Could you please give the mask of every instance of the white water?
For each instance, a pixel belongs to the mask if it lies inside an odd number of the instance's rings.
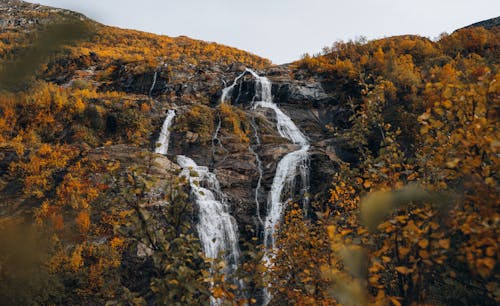
[[[238,231],[236,223],[234,219],[228,212],[228,206],[225,195],[222,192],[218,181],[215,174],[209,171],[207,167],[199,166],[191,159],[180,154],[177,158],[177,162],[182,169],[181,176],[188,178],[191,188],[191,193],[194,198],[199,210],[197,229],[205,256],[214,259],[222,255],[226,261],[226,273],[230,273],[235,271],[239,260]]]
[[[152,96],[152,92],[154,88],[155,84],[156,86],[157,76],[157,72],[156,70],[153,77],[153,81],[149,91],[149,97],[151,97]]]
[[[266,101],[259,101],[254,104],[254,109],[259,107],[272,109],[276,113],[277,127],[278,131],[281,136],[288,139],[293,143],[303,146],[308,144],[308,140],[305,136],[287,115],[283,113],[275,103]]]
[[[218,147],[224,151],[224,156],[220,162],[219,160],[219,163],[223,163],[227,158],[229,156],[229,152],[224,146],[220,138],[219,139],[219,134],[221,127],[222,123],[222,119],[218,115],[218,123],[215,131],[212,137],[212,157],[215,162],[215,157],[217,153],[217,147]]]
[[[256,151],[251,147],[253,146],[249,146],[249,151],[254,155],[256,160],[258,173],[259,175],[257,183],[254,194],[254,200],[256,204],[256,213],[257,221],[259,222],[258,227],[263,226],[264,226],[264,223],[261,217],[260,212],[260,208],[259,193],[262,186],[263,170],[262,165],[262,161],[261,161],[259,156]]]
[[[254,198],[256,205],[256,213],[257,221],[259,222],[257,226],[257,230],[259,230],[261,226],[264,226],[264,223],[261,217],[260,212],[260,205],[259,196],[262,185],[263,174],[264,174],[262,162],[258,154],[255,150],[251,144],[249,150],[255,157],[259,176],[258,179],[254,194]],[[250,120],[250,124],[253,130],[256,146],[261,146],[261,141],[259,136],[258,129],[257,125],[255,121],[255,118],[252,114],[252,119]]]
[[[296,176],[300,175],[302,179],[302,192],[305,196],[304,204],[307,204],[308,176],[309,169],[308,164],[308,151],[310,147],[307,138],[287,115],[273,102],[272,95],[272,84],[266,77],[262,77],[252,70],[248,68],[236,78],[231,85],[223,89],[221,103],[225,102],[231,94],[238,82],[246,73],[250,73],[256,80],[256,91],[253,104],[253,109],[259,108],[267,108],[272,110],[276,113],[277,129],[280,135],[295,144],[300,145],[300,149],[285,155],[278,164],[268,199],[268,206],[266,218],[264,224],[264,243],[266,247],[271,249],[275,247],[275,243],[274,238],[277,227],[282,218],[288,202],[291,199],[283,199],[285,191],[290,191],[294,186]],[[259,204],[258,197],[262,176],[262,171],[260,159],[254,149],[250,147],[250,151],[255,155],[259,169],[259,178],[258,185],[255,192],[255,201],[258,209]],[[257,144],[260,144],[256,126],[252,124],[255,132]],[[257,218],[260,219],[260,213],[257,213]]]
[[[303,192],[305,193],[308,188],[308,171],[309,173],[308,161],[309,157],[308,152],[310,146],[307,138],[293,122],[272,100],[272,83],[265,77],[261,77],[251,70],[247,70],[257,79],[256,93],[254,100],[253,108],[267,108],[272,110],[276,113],[277,129],[279,134],[290,141],[295,144],[300,145],[300,149],[287,154],[279,161],[268,198],[268,204],[267,213],[264,224],[264,243],[266,250],[263,260],[269,265],[270,264],[270,256],[269,251],[275,248],[275,233],[286,209],[287,205],[291,198],[285,198],[285,195],[292,196],[296,176],[300,175],[302,179]],[[267,305],[271,299],[271,295],[267,289],[264,289],[263,305]]]
[[[260,88],[256,88],[256,92],[261,94],[259,98],[262,101],[272,101],[271,92],[271,84],[269,80],[265,77],[261,77],[256,73],[252,69],[246,68],[240,75],[236,77],[232,84],[222,90],[221,103],[224,103],[229,98],[238,82],[246,73],[250,73],[257,81]],[[241,86],[240,88],[240,94],[241,92]],[[236,100],[238,100],[239,94]]]
[[[293,122],[290,117],[283,113],[279,107],[272,101],[271,86],[271,82],[265,77],[260,77],[255,72],[249,71],[256,77],[258,83],[256,95],[261,97],[262,101],[255,102],[253,108],[255,109],[259,107],[271,109],[275,112],[277,123],[277,130],[282,137],[289,139],[292,143],[300,145],[300,149],[287,154],[279,161],[271,188],[268,200],[268,207],[264,227],[264,245],[268,248],[275,248],[275,235],[277,227],[283,216],[283,214],[290,199],[283,199],[285,188],[293,188],[295,178],[299,173],[302,178],[303,188],[307,190],[307,185],[308,167],[308,151],[310,147],[307,138]]]
[[[168,113],[166,118],[163,124],[158,141],[156,142],[160,144],[155,150],[156,153],[163,154],[163,155],[167,154],[169,145],[170,132],[170,128],[173,122],[173,120],[176,114],[174,110],[168,110]]]
[[[232,93],[239,80],[248,72],[256,79],[256,91],[253,101],[253,109],[260,108],[265,108],[273,110],[276,115],[277,127],[278,133],[283,137],[300,146],[300,149],[286,154],[278,163],[276,171],[268,198],[267,214],[264,222],[262,221],[259,210],[259,194],[263,173],[261,160],[252,146],[248,149],[255,155],[259,172],[259,177],[257,186],[255,192],[255,200],[257,207],[257,218],[261,224],[264,223],[264,244],[266,248],[266,252],[264,256],[264,261],[270,265],[270,255],[269,251],[275,248],[275,234],[278,226],[282,219],[288,203],[293,196],[295,184],[295,178],[300,174],[302,186],[302,193],[304,196],[304,209],[308,202],[307,195],[309,184],[308,180],[309,170],[309,158],[308,151],[310,147],[309,142],[307,138],[287,115],[273,102],[272,95],[272,83],[265,77],[260,76],[252,70],[247,68],[244,72],[237,76],[231,85],[223,89],[221,99],[221,103],[225,103]],[[263,304],[266,305],[270,302],[271,296],[267,289],[265,289]],[[256,125],[252,121],[252,126],[254,130],[257,145],[261,145]],[[217,139],[217,130],[213,139]]]
[[[249,69],[247,69],[237,77],[230,86],[224,88],[222,92],[221,101],[221,103],[224,103],[232,93],[233,90],[239,80],[240,79],[247,73]]]

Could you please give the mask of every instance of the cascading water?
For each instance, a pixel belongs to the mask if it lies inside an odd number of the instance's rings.
[[[149,97],[152,97],[152,93],[154,88],[156,84],[157,78],[157,71],[155,71],[153,78],[152,84],[149,91]]]
[[[219,138],[219,134],[222,124],[222,120],[219,115],[218,117],[218,121],[216,129],[212,137],[212,157],[215,162],[215,157],[217,152],[216,147],[220,147],[224,152],[224,156],[220,163],[223,163],[229,155],[229,151],[225,148],[223,144]]]
[[[225,103],[231,95],[238,82],[246,73],[250,73],[256,80],[256,91],[253,101],[253,109],[260,108],[272,109],[276,113],[277,129],[280,135],[300,147],[299,149],[287,154],[279,161],[268,198],[267,214],[264,223],[260,217],[259,208],[259,194],[263,173],[261,160],[252,146],[248,149],[255,155],[259,173],[259,177],[255,193],[255,200],[257,207],[257,219],[264,224],[264,244],[267,250],[263,260],[269,264],[269,250],[275,248],[275,233],[290,198],[285,198],[285,194],[290,195],[293,191],[296,176],[301,175],[304,197],[308,187],[308,151],[310,146],[306,137],[287,115],[272,101],[271,82],[265,77],[260,76],[248,68],[237,77],[231,85],[223,89],[220,103]],[[205,167],[199,166],[190,158],[181,155],[176,158],[183,170],[181,174],[189,179],[192,194],[199,209],[199,222],[197,227],[205,255],[211,258],[217,258],[221,253],[225,255],[228,266],[226,273],[230,273],[237,268],[239,257],[237,225],[229,213],[225,197],[221,190],[216,176]],[[212,139],[213,148],[217,145],[221,145],[218,138],[221,122],[219,117],[219,123]],[[252,121],[257,146],[261,144],[256,124]],[[271,298],[269,292],[265,289],[263,304],[267,305]],[[219,301],[212,299],[212,304],[218,304]]]
[[[279,161],[271,188],[268,200],[268,207],[264,227],[264,243],[266,247],[271,249],[275,247],[275,241],[274,239],[276,228],[282,217],[287,205],[288,199],[282,199],[284,190],[288,186],[290,189],[294,184],[295,178],[299,173],[302,178],[303,190],[307,190],[308,186],[308,151],[310,147],[309,143],[306,137],[287,115],[283,113],[279,107],[272,101],[271,86],[271,82],[265,77],[260,77],[254,71],[249,70],[256,79],[258,84],[256,93],[257,99],[260,94],[261,101],[254,102],[253,108],[255,109],[259,107],[273,110],[276,114],[277,126],[277,130],[281,136],[288,139],[293,143],[302,147],[298,150],[287,154]]]
[[[258,173],[259,175],[257,183],[254,194],[254,198],[256,205],[256,215],[258,223],[258,228],[265,225],[261,217],[260,212],[260,208],[259,193],[262,186],[263,170],[262,165],[262,161],[261,161],[259,156],[256,151],[251,147],[253,146],[249,146],[249,151],[254,155],[256,160]],[[260,141],[257,142],[260,144]]]
[[[163,124],[158,141],[156,142],[160,144],[155,150],[155,152],[163,155],[167,154],[169,145],[170,132],[170,128],[173,122],[173,120],[175,116],[176,115],[175,110],[168,110],[167,116]]]
[[[266,247],[271,249],[275,247],[274,235],[276,230],[276,227],[280,221],[289,199],[282,199],[286,188],[293,188],[295,177],[299,174],[302,179],[302,190],[305,200],[304,204],[307,204],[308,176],[309,171],[308,162],[308,151],[310,146],[307,138],[293,122],[272,100],[272,84],[266,77],[262,77],[248,67],[244,72],[237,76],[231,85],[223,89],[221,103],[225,102],[231,94],[238,82],[246,73],[250,73],[256,80],[256,92],[253,101],[253,109],[259,108],[267,108],[272,110],[276,113],[277,127],[278,131],[281,136],[300,146],[299,150],[289,153],[282,158],[278,164],[268,199],[268,206],[266,218],[264,224],[264,243]],[[259,181],[256,189],[255,200],[257,205],[259,205],[258,194],[262,177],[262,171],[260,159],[254,149],[250,146],[250,150],[256,157],[257,163],[259,167]],[[256,136],[256,142],[260,144],[256,125],[252,121],[252,126]],[[259,212],[257,218],[260,219]]]
[[[256,209],[257,221],[259,222],[258,227],[263,226],[264,223],[260,215],[260,207],[259,194],[261,187],[263,172],[262,163],[259,156],[253,147],[249,145],[249,150],[255,157],[257,165],[257,168],[259,175],[256,188],[255,187],[254,197],[256,205]],[[257,79],[261,78],[252,70],[247,67],[241,74],[236,77],[231,85],[226,87],[222,90],[222,94],[220,102],[225,103],[232,94],[233,91],[238,82],[245,74],[249,73]],[[262,88],[259,92],[269,95],[265,96],[261,95],[261,100],[272,99],[270,94],[271,90],[270,82],[267,81],[266,88]],[[254,135],[256,143],[259,147],[260,144],[260,139],[258,133],[258,129],[254,121],[254,118],[252,117],[251,125],[254,131]],[[219,123],[215,132],[212,143],[214,148],[214,141],[217,137],[220,126],[221,121],[219,117]],[[241,94],[241,87],[240,85],[238,95],[234,101],[238,101]],[[219,140],[219,145],[222,146],[222,145]],[[257,94],[254,98],[254,101],[257,96]]]
[[[180,175],[188,178],[190,185],[192,195],[198,208],[198,216],[199,220],[196,226],[205,256],[214,259],[224,256],[226,267],[224,271],[225,275],[231,275],[237,268],[239,260],[238,231],[237,225],[235,220],[228,212],[228,206],[225,195],[222,192],[218,181],[215,174],[209,171],[207,167],[199,166],[191,159],[180,154],[177,158],[177,162],[183,170]],[[222,301],[211,297],[211,305],[221,305]],[[238,283],[243,289],[243,282]]]
[[[264,86],[269,86],[258,91],[262,94],[267,96],[260,96],[260,101],[272,101],[271,94],[271,84],[267,78],[262,78],[256,73],[252,70],[247,67],[241,74],[237,76],[231,85],[223,89],[221,99],[221,103],[227,101],[238,82],[245,74],[250,73],[253,77],[257,79],[258,83]],[[238,97],[234,101],[238,101],[241,91],[241,85],[239,88],[239,92]]]
[[[289,200],[284,198],[286,188],[293,190],[295,179],[298,173],[302,178],[303,194],[307,198],[306,193],[308,186],[308,174],[309,170],[308,163],[309,158],[308,151],[310,147],[309,143],[306,137],[293,122],[290,117],[283,113],[279,107],[272,100],[272,83],[265,77],[261,77],[251,70],[246,70],[251,73],[257,80],[256,93],[254,99],[253,108],[267,108],[272,110],[276,113],[277,129],[281,136],[300,146],[300,149],[287,154],[279,161],[268,198],[268,204],[267,213],[264,224],[264,244],[267,249],[263,259],[268,265],[270,262],[269,253],[268,251],[275,248],[275,233],[278,225],[281,220]],[[271,296],[267,288],[264,290],[263,303],[265,306],[270,302]]]
[[[238,231],[237,225],[234,219],[228,212],[228,204],[215,174],[209,171],[207,167],[199,166],[191,159],[183,155],[177,156],[177,162],[182,169],[180,176],[186,177],[190,183],[191,193],[198,208],[198,223],[196,226],[205,256],[214,259],[222,255],[225,260],[226,264],[224,273],[228,275],[236,271],[239,260]],[[155,153],[167,154],[170,134],[169,130],[176,114],[174,110],[169,110],[166,118],[163,124],[158,142],[160,146],[156,148]],[[222,301],[211,298],[211,305],[219,305]],[[240,287],[243,287],[243,283],[239,282]]]
[[[215,174],[209,171],[207,167],[199,166],[191,159],[180,154],[177,158],[177,162],[182,169],[181,176],[188,178],[191,188],[191,192],[198,207],[199,213],[199,220],[197,228],[205,255],[210,258],[218,258],[221,253],[225,257],[227,265],[227,269],[226,273],[230,273],[236,270],[239,259],[238,236],[238,231],[236,223],[234,219],[228,212],[228,206],[225,195],[222,192],[218,181]]]

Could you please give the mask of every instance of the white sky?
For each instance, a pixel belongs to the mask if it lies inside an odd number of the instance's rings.
[[[301,55],[307,52],[314,54],[338,40],[347,40],[362,36],[372,39],[401,34],[417,34],[435,39],[442,32],[451,32],[456,29],[478,21],[500,16],[500,0],[28,0],[32,2],[74,10],[104,24],[173,36],[185,35],[193,38],[216,42],[242,49],[270,59],[277,65],[299,59]]]

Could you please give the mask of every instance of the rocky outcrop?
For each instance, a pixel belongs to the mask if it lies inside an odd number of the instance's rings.
[[[90,160],[106,160],[119,166],[120,171],[126,171],[127,169],[136,167],[139,165],[144,168],[144,177],[149,181],[154,183],[149,190],[145,200],[142,205],[145,207],[161,206],[169,204],[164,201],[164,189],[165,185],[169,185],[180,169],[178,165],[165,156],[160,155],[156,155],[153,160],[144,159],[145,153],[150,153],[144,149],[140,149],[136,147],[122,144],[93,149],[88,156]],[[100,181],[99,177],[103,174],[97,174],[96,181]],[[147,162],[148,164],[143,164]]]
[[[266,216],[267,199],[279,160],[288,153],[297,150],[299,146],[292,144],[277,133],[274,112],[265,108],[252,109],[257,84],[252,74],[246,73],[235,86],[230,97],[230,103],[244,110],[247,122],[241,123],[248,128],[249,142],[243,142],[223,125],[219,131],[216,140],[203,140],[195,130],[177,131],[174,126],[171,138],[169,156],[174,160],[176,155],[187,155],[199,165],[209,166],[210,170],[216,174],[222,189],[231,204],[232,214],[237,220],[242,236],[248,238],[258,235],[257,207],[261,216]],[[334,124],[339,107],[336,99],[325,91],[318,80],[295,80],[291,78],[287,67],[275,67],[264,72],[272,82],[273,99],[285,113],[289,115],[309,139],[311,144],[310,155],[310,175],[311,187],[308,192],[312,200],[321,200],[328,196],[330,182],[328,178],[332,177],[345,154],[338,154],[337,142],[326,125]],[[231,72],[217,74],[212,71],[201,72],[186,80],[178,94],[180,99],[190,96],[194,90],[211,96],[209,88],[216,89],[216,98],[211,97],[212,112],[216,113],[215,107],[219,102],[223,86],[222,78],[227,86],[231,84],[235,77],[243,73],[245,67],[235,67]],[[257,199],[260,205],[256,205],[255,192],[259,178],[258,162],[255,154],[259,156],[262,166],[261,186]],[[177,111],[179,118],[190,109],[190,105],[182,105]],[[258,130],[259,140],[255,136],[255,129]],[[177,80],[187,76],[177,75]],[[208,75],[211,81],[205,81]]]

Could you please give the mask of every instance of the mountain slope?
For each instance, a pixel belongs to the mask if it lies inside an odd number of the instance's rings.
[[[500,16],[498,17],[497,17],[489,19],[472,24],[466,27],[466,28],[471,27],[483,27],[487,29],[492,29],[492,28],[500,26]]]
[[[9,304],[209,304],[211,297],[231,303],[261,304],[268,297],[273,305],[296,304],[300,305],[381,303],[385,304],[494,305],[498,300],[498,197],[499,81],[500,30],[468,27],[434,42],[417,36],[399,36],[375,41],[338,43],[320,56],[308,57],[288,65],[272,66],[269,61],[237,49],[182,37],[174,38],[103,26],[75,13],[9,0],[0,3],[0,63],[3,68],[36,48],[42,32],[66,19],[86,24],[90,34],[49,49],[34,74],[25,76],[22,86],[0,93],[0,244],[0,299]],[[239,232],[239,269],[228,275],[227,251],[219,259],[206,259],[200,239],[213,233],[199,233],[200,203],[225,202]],[[279,219],[274,251],[263,245],[267,208],[279,182],[278,172],[288,174],[278,200],[283,212]],[[169,134],[168,155],[154,154],[164,119],[175,110]],[[308,161],[295,171],[278,171],[306,143]],[[202,168],[181,170],[176,161],[178,154],[187,156]],[[297,141],[276,126],[280,125],[304,135]],[[268,107],[254,107],[262,99]],[[272,268],[262,262],[263,258],[273,262]]]

